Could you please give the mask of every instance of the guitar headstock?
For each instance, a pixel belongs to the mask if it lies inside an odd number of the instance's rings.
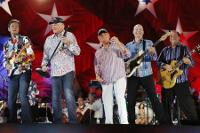
[[[192,53],[196,53],[195,52],[199,54],[200,56],[200,44],[198,44],[192,51]]]
[[[169,35],[170,37],[171,32],[169,32],[171,31],[167,32],[163,35],[161,36],[160,41],[162,41],[166,40]]]

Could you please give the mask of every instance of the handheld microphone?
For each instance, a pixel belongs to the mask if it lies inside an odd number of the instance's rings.
[[[69,25],[64,29],[65,31],[63,35],[63,37],[67,37],[66,34],[67,36],[67,31],[69,31],[70,27]],[[64,43],[62,43],[62,48],[64,48]]]

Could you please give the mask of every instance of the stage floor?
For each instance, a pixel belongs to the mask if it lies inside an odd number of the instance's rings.
[[[89,125],[71,124],[65,125],[45,124],[34,124],[28,125],[24,124],[18,125],[2,124],[4,125],[0,125],[0,133],[125,133],[129,132],[142,133],[147,133],[151,132],[156,133],[200,133],[200,124],[199,126],[195,125],[191,125],[171,126],[162,125],[160,126],[144,126],[124,125]]]

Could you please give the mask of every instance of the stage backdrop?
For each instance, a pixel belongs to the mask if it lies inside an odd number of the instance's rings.
[[[158,38],[168,30],[178,30],[181,34],[181,41],[191,49],[200,43],[200,17],[199,13],[200,5],[200,0],[119,0],[0,0],[0,50],[2,50],[3,43],[8,39],[9,34],[7,28],[8,21],[13,18],[16,18],[20,20],[22,24],[21,29],[21,34],[29,36],[32,40],[34,51],[36,55],[36,59],[33,64],[33,70],[41,64],[42,55],[45,38],[52,33],[48,22],[53,16],[61,16],[65,21],[65,25],[70,27],[71,30],[75,35],[81,48],[81,55],[75,58],[76,66],[76,88],[80,88],[86,92],[88,91],[88,85],[89,81],[95,78],[93,63],[95,50],[97,41],[97,32],[99,28],[104,27],[110,31],[112,35],[118,36],[123,43],[133,40],[132,27],[136,24],[140,23],[144,26],[145,34],[145,38],[155,42]],[[192,82],[191,85],[199,94],[200,90],[200,56],[194,53],[193,57],[196,63],[194,67],[190,69],[189,78]],[[36,82],[42,96],[49,96],[51,89],[51,84],[50,79],[41,78],[34,70],[32,79]],[[2,66],[2,51],[0,56],[0,83],[1,91],[0,95],[1,99],[6,96],[7,90],[7,79],[5,71]],[[156,47],[158,54],[162,48],[168,44],[168,41]],[[155,82],[156,84],[157,68],[156,63],[153,64],[154,72]],[[158,94],[160,91],[160,86],[156,85]]]

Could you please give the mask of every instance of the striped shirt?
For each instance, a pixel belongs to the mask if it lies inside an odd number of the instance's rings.
[[[118,80],[123,77],[126,77],[125,66],[123,59],[129,57],[130,55],[129,51],[123,51],[119,48],[118,47],[115,43],[111,43],[107,48],[101,47],[103,48],[98,49],[95,54],[95,59],[94,63],[95,69],[95,73],[101,77],[104,81],[103,84],[107,84],[112,83]]]
[[[75,36],[70,32],[67,32],[65,36],[68,38],[71,43],[70,46],[64,45],[66,44],[61,43],[58,48],[50,62],[51,68],[51,76],[62,76],[72,71],[75,71],[74,55],[79,55],[80,53],[80,48],[77,43]],[[64,31],[58,35],[53,34],[48,37],[47,38],[44,45],[44,49],[43,56],[42,65],[47,65],[50,58],[58,44],[61,39],[61,38],[64,33]]]
[[[151,65],[151,61],[156,61],[157,57],[157,56],[156,52],[155,54],[151,54],[147,53],[144,58],[143,61],[142,61],[140,66],[133,75],[133,76],[140,77],[145,77],[153,74],[152,68]],[[153,43],[151,40],[143,40],[139,43],[134,43],[136,42],[132,41],[126,44],[126,46],[129,50],[131,53],[131,58],[133,58],[140,52],[138,51],[143,51],[143,41],[146,41],[145,47],[145,51],[146,50],[151,47],[152,47]]]
[[[175,48],[173,48],[170,46],[166,47],[162,50],[158,59],[158,64],[161,69],[165,64],[171,64],[169,63],[173,60],[177,60],[178,61],[182,60],[183,57],[179,57],[181,56],[181,50],[183,50],[183,52],[182,56],[184,56],[184,57],[188,55],[189,55],[189,59],[190,59],[192,63],[191,65],[183,64],[180,66],[181,71],[182,70],[183,70],[183,74],[177,78],[176,84],[177,83],[182,83],[188,81],[188,68],[189,66],[193,66],[194,64],[194,62],[192,58],[188,48],[179,43]]]

